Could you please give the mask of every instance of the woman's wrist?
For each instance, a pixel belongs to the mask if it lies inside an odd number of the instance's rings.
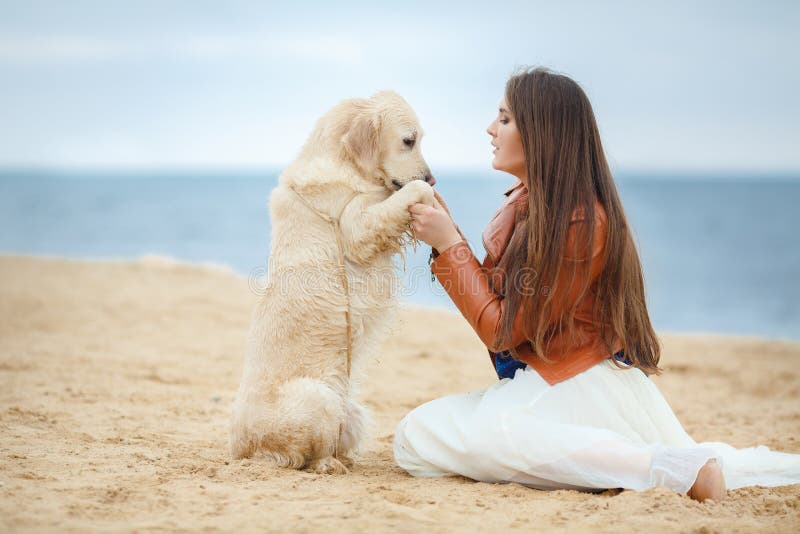
[[[448,238],[443,240],[439,243],[432,245],[434,249],[441,254],[442,253],[449,248],[462,241],[463,240],[461,236],[458,232],[454,231]]]

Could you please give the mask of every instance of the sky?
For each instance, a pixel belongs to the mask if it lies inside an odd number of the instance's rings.
[[[490,169],[491,153],[486,127],[495,114],[507,77],[521,66],[545,66],[573,77],[585,90],[593,105],[609,160],[615,169],[665,171],[800,172],[800,2],[741,1],[523,2],[272,2],[135,0],[66,1],[0,0],[0,167],[97,168],[254,168],[283,166],[293,159],[319,116],[341,99],[366,96],[388,88],[401,93],[416,111],[424,129],[423,152],[432,168]]]

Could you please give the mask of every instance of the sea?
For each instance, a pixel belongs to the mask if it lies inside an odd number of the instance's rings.
[[[648,310],[657,331],[737,334],[800,340],[800,175],[703,173],[689,174],[630,172],[614,176],[638,248],[644,272]],[[225,265],[247,277],[262,273],[268,261],[270,238],[268,195],[277,182],[280,170],[193,172],[2,170],[0,174],[0,254],[24,254],[93,259],[132,259],[155,254],[189,262]],[[501,203],[504,191],[515,179],[503,173],[453,170],[436,172],[437,187],[477,255],[482,259],[481,231]],[[427,264],[430,248],[424,245],[407,253],[400,297],[412,303],[456,310],[441,287],[431,280]]]

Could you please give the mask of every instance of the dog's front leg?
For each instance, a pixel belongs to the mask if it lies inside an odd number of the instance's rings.
[[[413,180],[383,201],[360,210],[355,209],[346,211],[342,220],[342,228],[348,255],[353,260],[363,265],[369,265],[373,258],[380,253],[397,248],[397,244],[402,235],[406,232],[411,218],[408,208],[418,202],[433,205],[433,190],[430,185],[420,180]]]

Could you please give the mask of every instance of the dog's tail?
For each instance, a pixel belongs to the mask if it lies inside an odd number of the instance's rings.
[[[342,396],[321,380],[306,378],[297,378],[284,383],[279,389],[274,401],[268,402],[255,396],[240,396],[234,405],[229,441],[231,456],[235,459],[248,457],[261,452],[281,467],[302,468],[312,459],[333,455],[336,450],[340,424],[344,421],[345,413]]]

